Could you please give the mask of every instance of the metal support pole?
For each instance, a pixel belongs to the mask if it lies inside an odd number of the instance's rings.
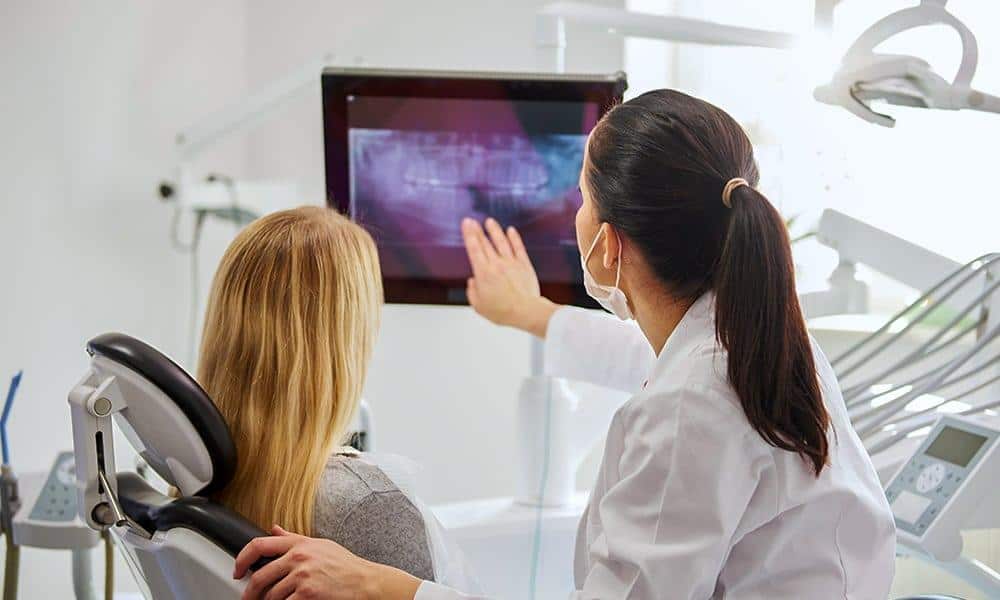
[[[74,549],[71,551],[72,557],[72,576],[75,598],[78,600],[97,600],[93,584],[92,556],[90,549]]]

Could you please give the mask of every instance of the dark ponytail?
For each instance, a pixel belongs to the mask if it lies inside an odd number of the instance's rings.
[[[731,193],[732,213],[715,278],[717,337],[728,352],[728,376],[740,399],[748,420],[765,440],[774,446],[798,453],[811,462],[818,475],[827,461],[828,447],[826,432],[829,420],[818,384],[811,346],[795,289],[794,268],[786,225],[774,207],[760,193],[748,186],[740,186]]]
[[[818,476],[827,462],[829,418],[819,386],[811,346],[796,293],[792,255],[786,225],[775,208],[754,188],[760,178],[749,139],[733,118],[715,106],[671,89],[646,93],[609,111],[590,138],[586,176],[601,220],[612,225],[637,247],[653,271],[675,297],[692,301],[710,290],[715,292],[717,338],[728,354],[728,376],[749,422],[768,444],[802,455]],[[748,182],[730,190],[728,207],[723,201],[723,190],[734,177]]]

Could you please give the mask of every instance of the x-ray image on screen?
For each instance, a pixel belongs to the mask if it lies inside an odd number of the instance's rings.
[[[393,245],[411,250],[409,262],[421,262],[430,277],[461,277],[467,273],[467,265],[440,264],[420,259],[424,252],[434,253],[434,248],[461,247],[460,220],[467,216],[481,221],[488,217],[518,228],[528,247],[557,249],[561,246],[576,248],[572,230],[565,225],[572,222],[581,201],[576,183],[583,158],[586,135],[549,134],[535,135],[485,134],[474,132],[421,132],[368,129],[350,130],[352,210],[354,217],[382,235],[382,245],[388,252]]]
[[[471,274],[460,231],[461,219],[469,217],[482,221],[491,216],[504,225],[518,228],[541,276],[549,281],[579,281],[579,258],[573,225],[581,200],[578,184],[588,132],[597,118],[598,107],[582,103],[465,99],[387,98],[348,98],[350,215],[373,233],[379,245],[385,276],[436,279],[463,279]]]

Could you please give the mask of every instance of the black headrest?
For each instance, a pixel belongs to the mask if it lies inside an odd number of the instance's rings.
[[[235,472],[237,461],[236,447],[224,419],[205,391],[187,372],[159,351],[139,340],[120,333],[107,333],[94,338],[87,343],[87,352],[92,355],[99,355],[124,366],[141,375],[174,401],[198,433],[208,452],[212,463],[212,480],[200,491],[199,495],[207,495],[222,489],[231,479]]]

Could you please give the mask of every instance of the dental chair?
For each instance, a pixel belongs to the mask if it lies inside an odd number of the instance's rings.
[[[149,345],[123,334],[111,333],[93,338],[86,346],[92,360],[87,374],[70,392],[76,474],[81,518],[94,529],[112,533],[146,599],[238,598],[246,582],[231,579],[235,556],[251,539],[267,534],[236,513],[208,499],[211,494],[223,488],[235,474],[236,448],[225,422],[205,391],[180,367]],[[167,495],[133,472],[116,472],[114,424],[139,454],[176,494]]]

